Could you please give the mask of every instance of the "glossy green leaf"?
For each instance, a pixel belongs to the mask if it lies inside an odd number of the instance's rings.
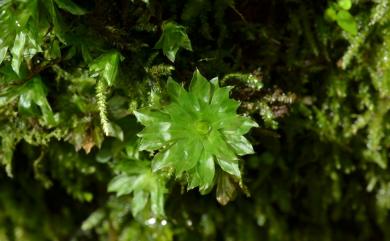
[[[227,131],[231,133],[236,133],[236,132],[241,135],[243,135],[247,133],[250,129],[254,127],[258,127],[258,124],[249,118],[244,116],[230,116],[226,115],[228,116],[224,116],[215,122],[214,121],[213,126],[217,129],[221,129],[222,127],[224,131]]]
[[[196,171],[199,177],[200,181],[200,190],[206,190],[211,185],[214,178],[215,172],[215,164],[214,159],[212,155],[206,151],[203,151],[199,159],[198,165],[196,167]]]
[[[57,59],[61,57],[61,50],[59,45],[59,41],[55,40],[54,40],[51,45],[51,46],[47,52],[47,55],[48,59]]]
[[[240,170],[238,164],[239,163],[235,160],[229,160],[217,159],[218,163],[222,169],[223,170],[228,173],[234,176],[239,177],[241,176]]]
[[[8,48],[6,45],[5,47],[1,47],[0,50],[0,65],[1,65],[5,58],[8,50]]]
[[[186,96],[180,99],[180,102],[175,102],[170,105],[166,107],[164,111],[170,116],[170,122],[173,118],[175,121],[175,126],[179,126],[188,125],[189,122],[194,119],[196,114],[194,112],[194,105],[191,105],[192,103],[189,98],[185,98],[189,96],[186,93]],[[194,102],[195,106],[196,105],[198,103]]]
[[[153,169],[156,170],[166,167],[171,166],[175,168],[177,175],[181,175],[183,172],[188,170],[192,168],[196,165],[198,161],[201,148],[200,144],[194,145],[196,149],[194,155],[195,156],[190,156],[189,149],[193,146],[190,146],[187,140],[180,140],[168,148],[170,149],[162,153],[162,155],[155,158],[153,164]]]
[[[354,18],[349,12],[344,10],[340,10],[337,14],[337,22],[340,27],[347,32],[352,34],[355,35],[357,34],[357,26],[356,22]]]
[[[213,95],[212,98],[211,103],[216,111],[224,113],[225,112],[230,112],[235,113],[238,108],[240,104],[238,101],[233,100],[229,98],[229,93],[231,89],[230,87],[225,87],[223,88],[218,88],[213,91]]]
[[[171,167],[172,165],[172,164],[169,159],[171,156],[171,148],[168,149],[164,150],[163,150],[157,153],[154,157],[152,161],[152,170],[155,172],[160,170],[164,168]]]
[[[20,90],[19,109],[22,113],[43,115],[42,116],[45,122],[53,126],[55,123],[54,115],[50,106],[46,98],[46,88],[40,77],[35,77],[24,85]],[[36,111],[39,106],[40,112]]]
[[[167,91],[169,95],[172,100],[178,102],[182,97],[183,99],[183,95],[186,95],[185,90],[175,81],[171,78],[169,78],[167,82]]]
[[[192,51],[191,43],[185,31],[184,27],[173,22],[165,22],[162,27],[163,33],[158,41],[155,46],[156,49],[162,49],[164,54],[170,61],[174,62],[177,53],[180,48],[183,48]]]
[[[65,43],[66,41],[66,39],[64,31],[66,27],[65,27],[61,14],[58,13],[58,10],[54,3],[55,0],[48,0],[40,2],[47,8],[50,17],[53,25],[53,31],[60,41]]]
[[[147,150],[151,151],[160,148],[172,139],[173,137],[170,131],[171,123],[167,122],[158,122],[154,124],[149,126],[142,131],[143,132],[138,133],[138,136],[142,138],[140,142],[139,150]]]
[[[128,184],[130,184],[133,183],[136,178],[136,177],[124,175],[118,175],[120,176],[116,176],[109,184],[108,187],[108,191],[111,192],[116,192],[116,195],[119,196],[125,195],[131,193],[133,190],[133,186]]]
[[[144,125],[150,125],[157,122],[158,121],[168,122],[169,118],[169,115],[155,110],[145,109],[138,111],[134,111],[134,114],[139,122]]]
[[[103,76],[107,82],[107,83],[110,87],[114,82],[117,75],[118,68],[120,60],[120,54],[117,52],[113,53],[108,57],[108,58],[105,64],[105,67],[103,72]]]
[[[199,71],[200,70],[196,70],[193,75],[190,85],[189,89],[191,93],[201,100],[207,103],[210,101],[210,96],[211,92],[210,83],[206,80],[204,76],[203,77]]]
[[[227,141],[230,145],[235,151],[237,155],[240,155],[253,154],[254,152],[253,148],[251,144],[244,136],[237,134],[238,135],[228,133],[225,133],[224,135]]]
[[[90,69],[100,74],[101,76],[106,82],[108,86],[112,86],[115,81],[117,74],[120,62],[122,57],[119,52],[115,51],[111,51],[102,55],[97,59],[93,61],[90,65]]]
[[[215,165],[213,156],[208,152],[204,149],[199,157],[199,162],[195,167],[195,168],[191,170],[190,174],[191,178],[189,181],[188,189],[192,189],[196,187],[199,187],[200,192],[203,193],[210,189],[212,186],[215,173]]]
[[[12,67],[14,71],[18,74],[19,74],[19,69],[24,57],[24,53],[27,37],[27,35],[23,32],[21,32],[17,34],[15,39],[14,44],[11,50],[12,58]]]
[[[230,148],[228,144],[225,140],[221,133],[218,131],[213,129],[209,134],[204,142],[205,149],[209,152],[212,153],[218,158],[229,160],[233,160],[237,159],[237,157],[234,151],[234,149]]]
[[[132,200],[132,202],[131,209],[133,214],[136,215],[142,210],[144,209],[147,203],[148,199],[148,194],[143,191],[138,191],[137,193],[136,191]]]
[[[86,14],[86,11],[82,8],[77,5],[71,0],[55,0],[55,1],[58,6],[58,7],[75,15],[82,15]]]
[[[153,191],[150,196],[151,208],[152,212],[159,215],[164,215],[164,204],[165,200],[164,196],[167,191],[164,183],[159,177],[157,180],[158,181],[158,185],[156,185],[153,187]]]
[[[177,174],[178,175],[195,167],[199,160],[202,152],[203,150],[203,146],[201,142],[196,139],[192,139],[194,140],[180,140],[176,142],[178,152],[176,152],[180,154],[172,158],[174,163]]]

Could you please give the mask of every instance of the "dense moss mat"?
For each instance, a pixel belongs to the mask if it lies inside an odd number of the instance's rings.
[[[182,0],[120,0],[114,1],[92,0],[6,0],[0,2],[0,168],[0,241],[12,241],[167,240],[257,240],[282,241],[389,240],[390,178],[388,163],[390,143],[390,5],[389,0],[321,0],[317,1],[299,0]],[[187,124],[195,111],[196,124]]]

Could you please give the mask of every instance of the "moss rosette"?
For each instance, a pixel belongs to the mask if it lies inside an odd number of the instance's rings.
[[[150,107],[135,112],[136,119],[146,127],[137,135],[141,138],[139,149],[157,153],[152,160],[153,172],[166,168],[174,168],[177,177],[186,174],[188,183],[188,190],[197,187],[203,192],[213,186],[216,169],[215,162],[219,165],[222,170],[240,179],[241,175],[239,167],[239,156],[254,153],[253,147],[244,136],[252,127],[258,127],[257,123],[245,116],[237,115],[237,109],[241,103],[229,98],[231,87],[219,87],[217,77],[208,82],[197,69],[194,74],[188,91],[170,78],[167,83],[167,90],[171,103],[159,109]]]

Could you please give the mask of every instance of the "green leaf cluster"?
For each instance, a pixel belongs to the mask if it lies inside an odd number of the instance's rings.
[[[199,187],[201,192],[206,192],[212,188],[216,174],[215,163],[224,171],[241,180],[238,156],[254,153],[252,146],[244,136],[252,127],[258,126],[250,118],[237,115],[238,102],[229,98],[230,87],[219,87],[218,80],[214,79],[209,82],[196,70],[193,75],[188,92],[174,80],[169,79],[167,85],[167,92],[171,100],[170,104],[160,109],[148,108],[135,112],[138,121],[145,125],[145,129],[137,135],[141,137],[140,150],[157,151],[152,161],[154,171],[166,168],[173,168],[177,177],[184,175],[187,177],[188,189]]]
[[[165,187],[165,183],[163,177],[153,174],[150,167],[150,162],[146,161],[135,161],[137,162],[119,163],[115,170],[122,172],[110,182],[108,186],[108,191],[112,192],[116,192],[117,196],[121,196],[133,193],[133,198],[130,204],[133,215],[136,216],[140,211],[144,210],[149,198],[152,213],[157,216],[164,216],[164,195],[167,191]]]
[[[186,50],[192,51],[192,48],[190,40],[187,35],[184,27],[173,22],[167,22],[163,24],[162,29],[163,33],[158,41],[155,46],[156,49],[162,49],[164,54],[170,61],[174,62],[178,51],[181,48],[188,49]]]
[[[355,36],[358,32],[358,28],[357,23],[353,16],[349,13],[349,11],[352,5],[352,1],[350,0],[340,0],[336,3],[332,3],[326,10],[325,13],[325,17],[326,17],[332,21],[336,21],[339,26],[344,30],[349,33]]]
[[[244,1],[222,0],[155,0],[109,1],[87,0],[2,0],[0,4],[0,165],[0,241],[67,241],[196,240],[294,241],[298,240],[341,241],[390,240],[390,177],[389,173],[390,121],[390,1],[335,0],[331,1],[251,0]]]

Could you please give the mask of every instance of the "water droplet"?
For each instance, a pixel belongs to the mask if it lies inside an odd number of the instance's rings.
[[[150,225],[154,225],[156,222],[156,218],[151,218],[147,220],[146,223],[146,224]]]
[[[192,226],[192,221],[191,220],[187,220],[187,224],[188,226]]]

